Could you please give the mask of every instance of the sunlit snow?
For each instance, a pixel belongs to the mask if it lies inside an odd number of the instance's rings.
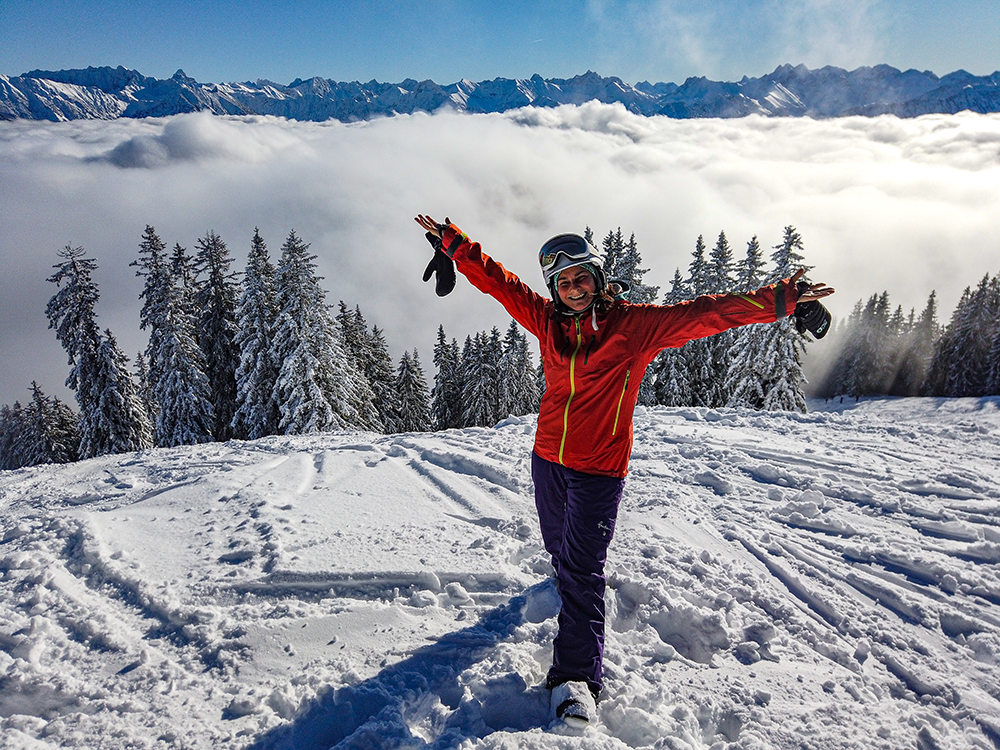
[[[165,449],[0,473],[0,743],[3,747],[352,748],[408,747],[519,748],[994,748],[1000,741],[1000,410],[1000,398],[960,400],[913,399],[811,404],[809,415],[686,408],[638,410],[632,468],[609,561],[607,680],[597,726],[576,737],[550,726],[545,680],[558,603],[534,514],[528,463],[535,418],[512,418],[494,428],[390,436],[344,433]]]

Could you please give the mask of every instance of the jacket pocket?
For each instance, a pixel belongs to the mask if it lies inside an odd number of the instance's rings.
[[[615,436],[617,432],[617,428],[619,420],[621,407],[627,390],[630,376],[630,369],[626,373],[623,387],[618,401],[614,423],[612,432],[612,436]]]

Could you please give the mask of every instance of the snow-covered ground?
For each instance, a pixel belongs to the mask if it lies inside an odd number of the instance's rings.
[[[542,682],[549,662],[558,604],[534,515],[528,462],[534,418],[511,419],[495,428],[391,436],[336,434],[169,449],[0,473],[0,745],[6,748],[399,748],[1000,748],[1000,398],[977,400],[880,400],[812,405],[809,415],[697,409],[639,409],[632,468],[609,561],[607,680],[597,727],[578,737],[551,730]]]

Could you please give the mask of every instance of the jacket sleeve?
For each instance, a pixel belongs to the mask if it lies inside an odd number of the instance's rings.
[[[631,306],[640,318],[641,342],[637,342],[643,350],[652,351],[680,347],[692,340],[709,336],[740,326],[756,323],[768,323],[780,320],[794,313],[798,295],[796,290],[787,279],[749,293],[706,295],[670,306],[642,305]]]
[[[452,257],[458,270],[479,290],[497,299],[517,322],[538,338],[542,338],[549,316],[550,301],[533,291],[514,274],[483,252],[479,243],[473,242],[454,225],[450,225],[442,232],[442,251]]]

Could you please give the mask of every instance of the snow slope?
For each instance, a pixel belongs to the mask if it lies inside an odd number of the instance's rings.
[[[178,448],[0,473],[0,745],[6,748],[308,748],[992,748],[1000,746],[1000,400],[878,400],[814,405],[810,414],[653,408],[637,415],[632,470],[609,559],[607,678],[598,727],[576,737],[549,728],[546,692],[539,687],[548,666],[558,602],[534,518],[528,462],[534,419],[513,417],[495,428],[390,436],[346,433]]]

